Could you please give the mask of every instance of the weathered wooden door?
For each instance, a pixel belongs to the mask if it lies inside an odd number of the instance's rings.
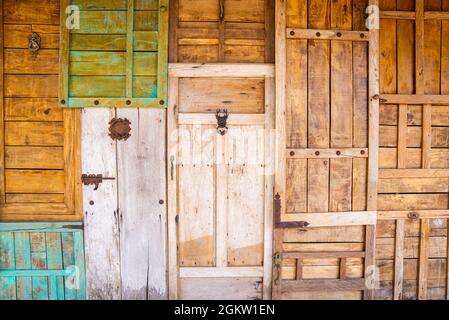
[[[0,300],[85,300],[85,283],[83,233],[81,223],[4,223],[0,224]]]
[[[376,18],[375,6],[368,10],[373,28],[367,32],[365,17],[368,1],[276,0],[276,125],[280,138],[278,142],[274,205],[275,217],[273,287],[273,299],[290,299],[327,298],[340,299],[361,298],[364,291],[365,298],[371,298],[374,263],[374,248],[376,213],[376,203],[378,112],[378,31],[375,26]]]
[[[257,299],[270,297],[271,271],[272,178],[270,136],[274,111],[273,81],[274,69],[272,65],[219,65],[197,64],[172,64],[169,69],[168,154],[169,262],[169,285],[170,299]],[[222,116],[225,123],[217,120]],[[217,116],[216,109],[222,111]]]

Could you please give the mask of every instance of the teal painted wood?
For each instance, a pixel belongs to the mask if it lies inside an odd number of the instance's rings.
[[[0,223],[0,300],[82,300],[86,299],[85,288],[85,280],[84,253],[82,223]]]
[[[59,98],[60,106],[72,108],[87,107],[145,107],[164,108],[167,104],[168,64],[168,0],[127,0],[107,2],[103,1],[97,2],[84,1],[78,0],[70,3],[80,4],[80,28],[66,29],[65,19],[61,19],[60,58],[60,75]],[[61,8],[65,8],[71,0],[61,0]],[[65,9],[61,9],[61,17],[67,16]]]

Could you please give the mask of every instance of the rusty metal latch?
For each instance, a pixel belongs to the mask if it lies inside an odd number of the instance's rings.
[[[374,95],[373,98],[375,100],[379,100],[379,103],[382,104],[386,103],[387,101],[387,100],[383,98],[378,94]]]
[[[229,115],[227,109],[222,109],[224,110],[218,109],[216,110],[217,128],[217,132],[222,136],[226,134],[228,130],[227,124],[227,120]]]
[[[81,181],[82,179],[83,184],[87,186],[90,185],[95,185],[94,190],[97,190],[99,186],[103,181],[104,180],[115,180],[115,178],[113,177],[103,177],[103,175],[101,174],[82,174]]]
[[[282,255],[280,252],[276,252],[273,256],[273,264],[276,271],[276,278],[273,280],[275,285],[279,285],[280,283],[281,274],[282,260]]]
[[[34,32],[28,36],[28,47],[30,51],[34,53],[38,51],[40,49],[41,39],[40,35],[38,33]]]

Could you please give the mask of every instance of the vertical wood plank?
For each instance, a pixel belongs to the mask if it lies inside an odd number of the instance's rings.
[[[395,243],[395,247],[394,270],[394,289],[393,287],[394,300],[402,300],[403,292],[404,267],[404,223],[403,218],[396,221]]]
[[[83,271],[85,268],[83,236],[82,232],[76,230],[73,234],[73,241],[74,259],[75,265],[78,271],[77,277],[78,277],[77,281],[78,286],[76,292],[77,300],[86,300],[86,283],[85,274]]]
[[[162,99],[167,96],[168,86],[168,31],[169,21],[168,17],[169,7],[169,0],[159,0],[158,32],[158,51],[157,92],[157,96]],[[162,107],[167,106],[167,101],[161,100],[159,105]]]
[[[369,148],[368,171],[367,204],[367,210],[377,210],[377,192],[378,170],[379,154],[378,156],[379,140],[379,100],[372,98],[379,93],[379,30],[370,29],[369,54],[369,91],[368,96],[370,97],[369,110]],[[375,267],[375,248],[376,226],[366,226],[365,243],[365,249],[366,253],[365,264],[365,278],[371,276],[369,269]],[[374,295],[374,288],[368,288],[364,292],[364,299],[373,299]],[[369,5],[379,7],[378,0],[370,0]]]
[[[4,38],[3,31],[4,33],[3,20],[3,0],[0,3],[0,62],[1,60],[0,67],[0,171],[0,206],[3,206],[5,202],[5,184],[4,167],[5,163],[4,154],[4,56],[3,58],[4,52],[3,48],[4,44]]]
[[[408,123],[408,119],[407,115],[408,111],[408,105],[402,104],[400,106],[399,104],[398,126],[397,149],[397,168],[406,168],[407,160],[407,141]]]
[[[152,109],[126,109],[117,109],[117,118],[127,118],[131,123],[131,136],[125,141],[117,141],[117,165],[118,193],[120,209],[120,242],[122,293],[122,299],[143,300],[148,299],[153,300],[166,298],[166,226],[165,205],[166,199],[165,192],[165,114],[164,110]]]
[[[41,232],[34,232],[30,233],[31,253],[31,268],[34,270],[43,270],[47,269],[47,263],[46,240],[46,234]],[[49,300],[49,295],[48,278],[44,276],[33,276],[32,279],[32,294],[33,300]]]
[[[16,267],[14,252],[14,232],[0,232],[0,270],[14,270]],[[0,300],[16,300],[16,281],[15,277],[6,277],[0,276]]]
[[[177,175],[178,151],[178,134],[177,130],[178,108],[178,78],[169,78],[169,95],[167,117],[167,155],[168,159],[167,172],[167,177],[168,181],[167,188],[168,204],[167,202],[168,216],[168,261],[169,265],[168,270],[168,280],[169,288],[168,292],[169,299],[178,299],[178,259],[177,236],[178,207],[177,200],[177,187],[178,179]]]
[[[421,219],[420,234],[419,259],[418,289],[418,300],[427,300],[428,296],[428,274],[429,268],[428,264],[429,252],[429,246],[430,226],[429,219]]]
[[[228,216],[230,213],[228,206],[228,201],[229,197],[228,192],[228,178],[229,162],[225,159],[226,149],[228,145],[228,139],[229,135],[216,138],[216,149],[215,151],[216,155],[215,159],[220,159],[216,165],[216,179],[215,183],[216,187],[216,237],[215,241],[216,251],[216,267],[225,267],[228,263],[227,245],[228,235]]]
[[[117,180],[105,180],[95,192],[92,186],[83,186],[83,199],[85,230],[85,245],[87,288],[88,299],[121,299],[121,287],[119,233],[119,218],[117,192]],[[114,109],[83,109],[82,114],[82,145],[81,149],[83,173],[88,174],[101,174],[105,177],[116,177],[116,144],[108,135],[108,124],[115,114]]]
[[[66,20],[68,16],[65,11],[70,4],[70,0],[60,0],[60,28],[59,55],[59,75],[58,92],[59,102],[60,106],[65,107],[68,105],[69,75],[69,52],[70,30],[66,26]]]
[[[415,70],[416,94],[424,94],[424,39],[424,0],[415,0],[415,12],[416,16],[415,21]]]
[[[47,233],[47,240],[46,244],[47,256],[47,265],[48,269],[53,270],[59,270],[63,269],[62,244],[61,237],[61,233]],[[49,300],[64,300],[63,290],[64,286],[62,277],[55,277],[49,277],[49,283],[50,287],[49,294]]]
[[[133,95],[133,53],[134,49],[133,42],[134,20],[134,0],[127,0],[127,15],[126,46],[126,97],[130,99]]]
[[[169,62],[178,62],[178,41],[177,32],[178,26],[179,4],[179,0],[169,0],[170,13],[169,14],[169,51],[168,56]]]
[[[74,237],[72,232],[65,232],[61,234],[62,249],[63,263],[64,269],[74,269],[75,264],[74,249]],[[64,294],[65,300],[77,300],[77,295],[75,287],[76,283],[76,279],[74,277],[70,277],[66,276],[68,277],[64,277]]]
[[[18,232],[14,234],[15,250],[16,270],[31,270],[31,255],[30,240],[29,233],[25,232]],[[31,277],[16,277],[17,285],[17,300],[32,300],[32,286]]]
[[[275,5],[274,0],[265,0],[265,43],[264,41],[265,47],[265,63],[274,63],[275,57],[274,58],[275,53],[274,25]]]
[[[423,115],[422,122],[422,135],[423,139],[422,144],[422,167],[425,169],[431,169],[431,155],[432,149],[431,151],[432,139],[432,105],[428,104],[424,104],[422,108]]]
[[[263,264],[264,268],[263,289],[263,300],[270,300],[272,297],[272,261],[273,239],[273,189],[275,164],[274,159],[274,142],[273,135],[275,112],[275,80],[272,78],[265,78],[265,143],[264,150],[265,154],[264,169],[265,197],[264,211],[264,238],[263,245],[264,251]]]
[[[286,123],[285,96],[286,74],[286,38],[285,34],[286,30],[286,0],[276,0],[275,12],[275,54],[276,68],[275,72],[276,80],[276,119],[275,124],[278,137],[276,147],[276,171],[274,189],[274,194],[280,196],[281,208],[281,214],[285,212],[285,207],[286,203],[285,199],[286,163]],[[272,299],[281,299],[281,268],[275,265],[273,269],[273,276]],[[277,227],[273,233],[273,257],[282,252],[283,230]]]

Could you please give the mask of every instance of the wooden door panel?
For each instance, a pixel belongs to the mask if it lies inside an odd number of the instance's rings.
[[[271,211],[270,200],[271,194],[270,149],[270,135],[273,107],[271,78],[272,66],[265,66],[251,76],[238,73],[245,69],[240,65],[227,65],[224,77],[221,65],[174,65],[170,66],[171,73],[170,84],[171,98],[168,122],[169,158],[168,168],[169,186],[169,238],[170,298],[197,299],[207,296],[213,299],[228,299],[240,296],[245,299],[270,298],[271,253]],[[220,134],[217,128],[216,109],[226,109],[229,103],[230,107],[224,134]],[[216,83],[221,83],[221,90],[217,90]],[[197,107],[206,104],[207,108]],[[198,71],[203,74],[197,78]],[[257,91],[256,96],[250,91]]]
[[[279,0],[276,7],[277,60],[277,98],[276,127],[281,137],[278,146],[278,169],[276,174],[274,206],[275,216],[273,298],[334,298],[341,294],[349,298],[371,298],[371,287],[367,288],[369,271],[373,268],[374,250],[374,233],[376,221],[377,125],[377,101],[371,98],[378,93],[376,86],[376,30],[365,31],[365,10],[369,1],[333,1],[330,5],[327,1]],[[314,245],[307,242],[307,237],[292,237],[296,229],[313,232]],[[335,240],[335,233],[347,231],[360,236],[355,239],[341,237],[340,242]]]

